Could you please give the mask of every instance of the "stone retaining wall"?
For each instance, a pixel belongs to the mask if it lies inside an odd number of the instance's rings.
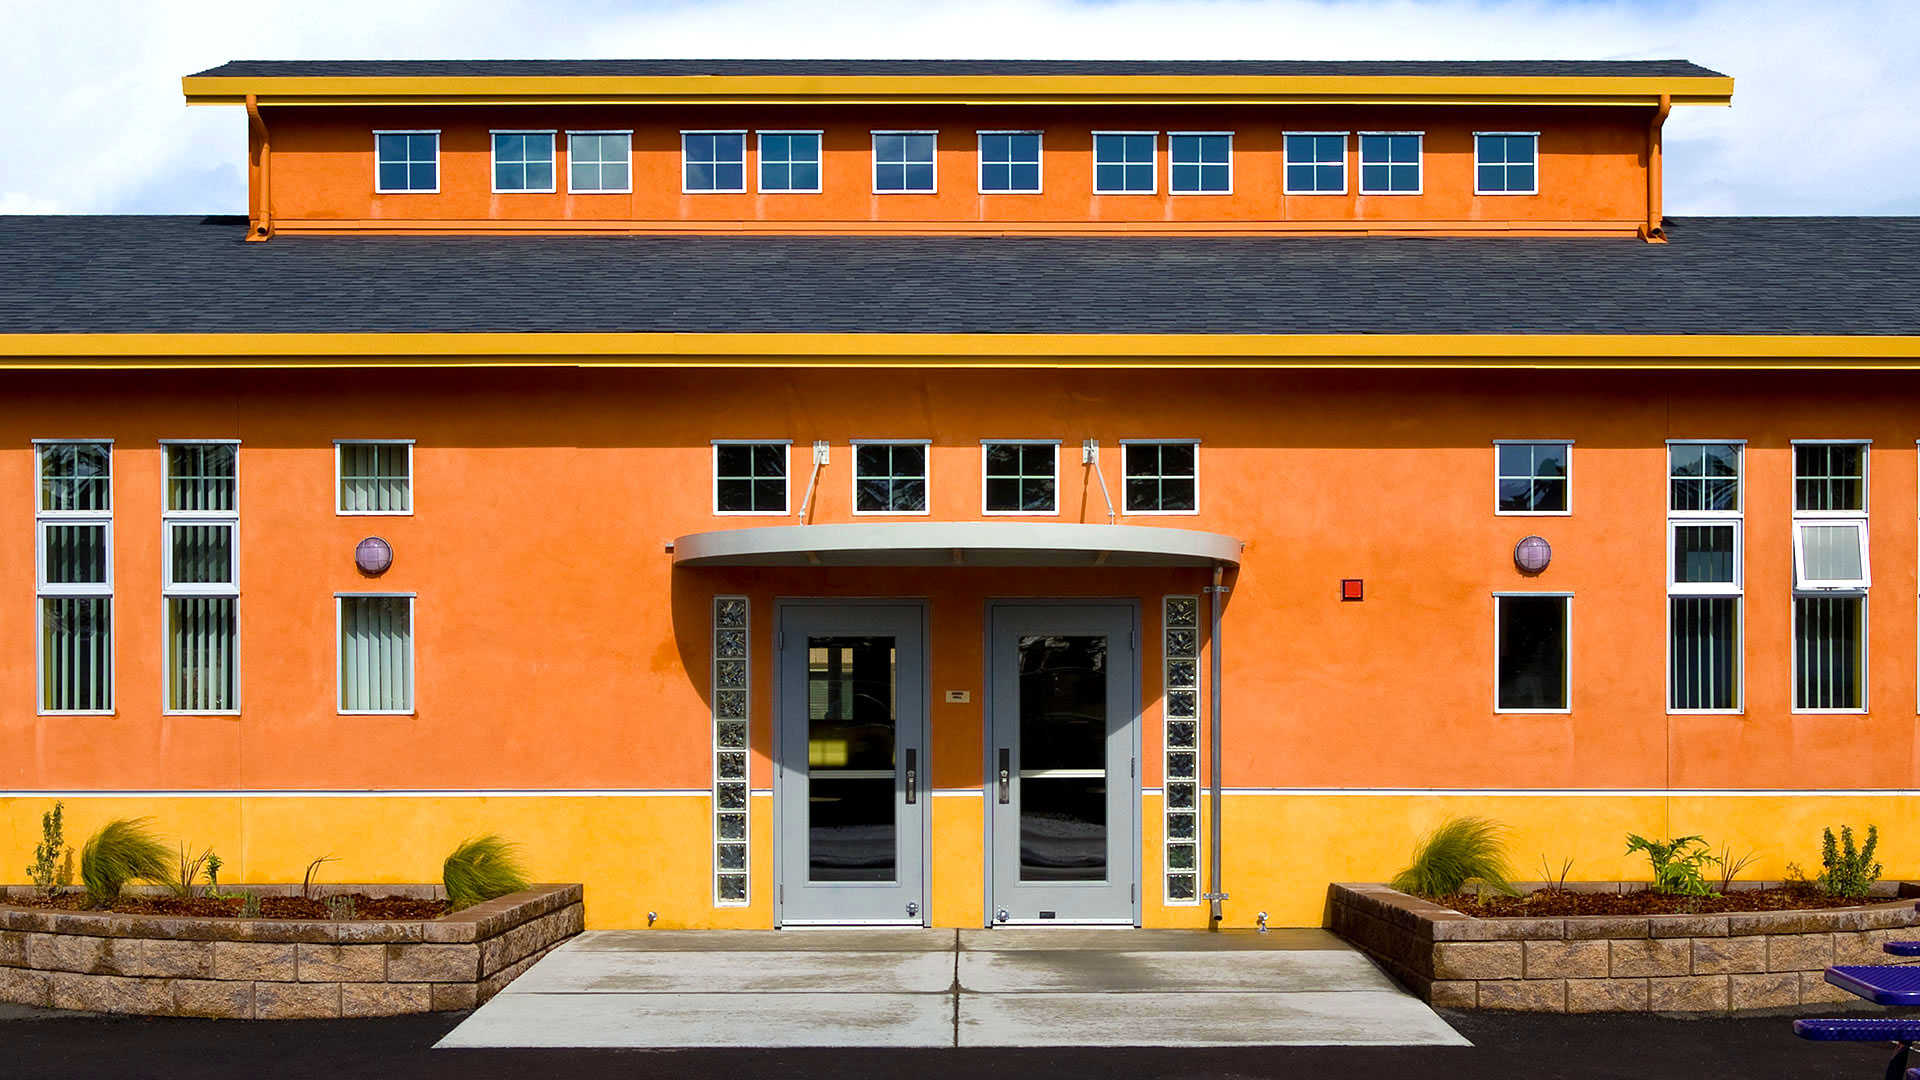
[[[48,910],[0,904],[0,1002],[99,1012],[251,1019],[290,1019],[385,1015],[469,1009],[489,999],[542,956],[583,929],[582,886],[542,885],[431,920],[329,921],[170,917]],[[442,896],[434,886],[335,885],[324,891]],[[278,892],[279,888],[247,886],[249,891]]]
[[[1920,916],[1912,899],[1832,909],[1687,915],[1478,918],[1375,884],[1334,884],[1329,889],[1329,928],[1370,956],[1415,993],[1437,1007],[1560,1012],[1721,1012],[1862,1002],[1824,981],[1824,969],[1831,964],[1911,962],[1882,952],[1887,940],[1919,937]]]

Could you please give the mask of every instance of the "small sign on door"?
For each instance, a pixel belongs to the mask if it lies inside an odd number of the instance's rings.
[[[964,690],[947,690],[945,693],[945,702],[952,704],[964,704],[969,703],[971,698],[970,691]]]

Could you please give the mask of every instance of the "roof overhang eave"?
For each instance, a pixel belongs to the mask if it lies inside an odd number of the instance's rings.
[[[1177,528],[1075,523],[1002,522],[878,522],[744,527],[683,535],[673,542],[675,567],[865,567],[1108,568],[1113,569],[1238,567],[1244,542],[1224,534]]]

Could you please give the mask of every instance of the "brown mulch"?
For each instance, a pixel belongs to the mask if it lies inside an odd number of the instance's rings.
[[[239,918],[243,901],[237,897],[212,897],[126,896],[101,909],[93,907],[84,893],[67,893],[49,897],[14,898],[7,903],[36,908],[77,911],[102,910],[127,914],[224,918]],[[354,921],[435,919],[449,912],[450,906],[446,900],[428,900],[397,896],[372,896],[356,892]],[[330,918],[325,900],[296,897],[262,896],[260,919],[326,920]]]
[[[1682,914],[1821,909],[1892,901],[1893,897],[1843,898],[1826,896],[1804,888],[1773,888],[1756,890],[1741,890],[1707,896],[1680,896],[1641,891],[1624,893],[1539,890],[1517,897],[1460,895],[1436,901],[1461,912],[1475,917],[1544,917],[1598,915]]]

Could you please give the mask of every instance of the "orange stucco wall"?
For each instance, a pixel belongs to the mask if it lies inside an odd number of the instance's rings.
[[[824,231],[904,224],[919,226],[1083,227],[1113,224],[1242,230],[1274,225],[1349,222],[1448,224],[1462,228],[1610,223],[1626,228],[1646,218],[1649,110],[1632,108],[1371,106],[1066,108],[1062,107],[555,107],[268,108],[272,214],[282,228],[416,222],[447,227],[683,227],[810,226]],[[819,194],[756,194],[756,140],[749,138],[746,194],[681,194],[681,130],[823,130],[823,189]],[[1348,195],[1285,196],[1283,131],[1425,131],[1422,195],[1358,195],[1358,139],[1348,139]],[[1540,194],[1529,196],[1474,196],[1473,131],[1540,131]],[[565,131],[632,129],[633,193],[569,195],[565,188]],[[491,130],[558,129],[558,194],[491,193]],[[374,194],[375,129],[441,129],[441,176],[439,193]],[[1093,195],[1092,131],[1160,131],[1157,195]],[[876,194],[872,192],[871,130],[938,130],[937,194]],[[1168,194],[1166,131],[1234,131],[1232,195]],[[979,194],[977,130],[1044,130],[1042,194]]]
[[[1100,594],[1141,600],[1145,784],[1158,783],[1158,597],[1201,587],[1200,571],[675,571],[663,545],[680,533],[781,521],[711,515],[709,439],[760,436],[832,442],[812,521],[850,520],[849,438],[931,438],[934,519],[981,519],[981,438],[1062,438],[1063,520],[1104,522],[1104,504],[1077,460],[1079,439],[1099,438],[1105,477],[1118,498],[1121,438],[1200,437],[1200,514],[1121,520],[1229,532],[1249,543],[1226,619],[1226,783],[1231,787],[1912,788],[1920,785],[1916,740],[1916,377],[1904,375],[1438,373],[547,371],[14,374],[0,403],[0,496],[17,514],[1,535],[0,787],[16,790],[379,788],[704,788],[710,783],[707,663],[711,596],[739,591],[754,597],[755,787],[766,786],[772,599],[800,595],[924,596],[931,610],[934,787],[979,783],[982,615],[990,597]],[[115,716],[35,716],[32,438],[113,437],[118,688]],[[1747,439],[1745,715],[1669,717],[1664,707],[1664,443],[1666,438]],[[160,438],[240,438],[243,712],[235,718],[161,715]],[[1872,585],[1868,715],[1795,715],[1789,707],[1790,439],[1871,438]],[[417,592],[418,715],[336,716],[333,593],[353,590]],[[1498,716],[1492,706],[1494,591],[1573,591],[1572,713]],[[341,518],[333,514],[333,438],[417,439],[413,517]],[[1573,438],[1573,514],[1543,519],[1493,514],[1494,438]],[[352,545],[369,533],[393,542],[395,567],[375,583],[354,570]],[[1554,544],[1554,566],[1534,580],[1512,569],[1512,544],[1534,531]],[[1338,581],[1365,578],[1365,602],[1339,603]],[[938,701],[944,689],[975,690],[969,706]]]

